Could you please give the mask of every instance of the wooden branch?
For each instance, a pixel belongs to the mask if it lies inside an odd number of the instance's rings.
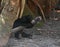
[[[17,15],[17,19],[18,17],[21,18],[22,17],[25,5],[25,0],[18,0],[19,4],[18,6],[19,6],[17,13],[16,17]],[[19,14],[20,12],[20,16]]]
[[[38,2],[37,0],[33,0],[34,3],[39,7],[42,14],[45,22],[46,22],[46,19],[42,8],[41,7],[41,6]]]
[[[22,17],[25,6],[26,2],[25,0],[20,1],[22,2],[21,7],[20,19]]]
[[[17,16],[18,19],[20,11],[20,7],[19,6],[17,13],[16,17]]]

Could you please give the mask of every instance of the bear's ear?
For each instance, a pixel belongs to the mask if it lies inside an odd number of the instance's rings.
[[[43,19],[41,18],[43,17],[39,16],[37,17],[31,21],[32,24],[36,24],[36,23],[41,21]]]
[[[35,20],[32,20],[31,23],[34,24],[35,24]]]

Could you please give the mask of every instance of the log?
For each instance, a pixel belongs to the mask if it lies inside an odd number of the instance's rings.
[[[24,27],[22,26],[18,26],[20,27],[17,27],[11,30],[11,33],[14,32],[20,31],[24,29]]]

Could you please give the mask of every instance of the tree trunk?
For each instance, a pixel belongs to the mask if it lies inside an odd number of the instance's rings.
[[[6,43],[7,43],[8,39],[9,39],[10,33],[9,33],[11,30],[14,21],[15,21],[15,19],[17,19],[17,16],[16,15],[17,15],[17,10],[18,10],[18,4],[20,4],[18,3],[18,0],[4,0],[4,2],[5,4],[4,4],[4,7],[1,14],[0,14],[0,41],[2,41],[0,42],[0,46],[2,46],[2,45],[6,45]],[[1,44],[2,43],[2,44]]]

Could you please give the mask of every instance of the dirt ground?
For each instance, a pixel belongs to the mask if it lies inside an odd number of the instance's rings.
[[[60,28],[59,24],[60,26],[60,21],[56,22],[57,21],[51,21],[53,22],[49,21],[43,25],[43,27],[38,28],[36,27],[35,29],[35,27],[31,29],[23,30],[25,31],[29,33],[29,32],[33,34],[32,39],[26,38],[22,38],[18,40],[19,39],[11,38],[9,39],[7,44],[5,44],[7,45],[3,47],[60,47]]]

